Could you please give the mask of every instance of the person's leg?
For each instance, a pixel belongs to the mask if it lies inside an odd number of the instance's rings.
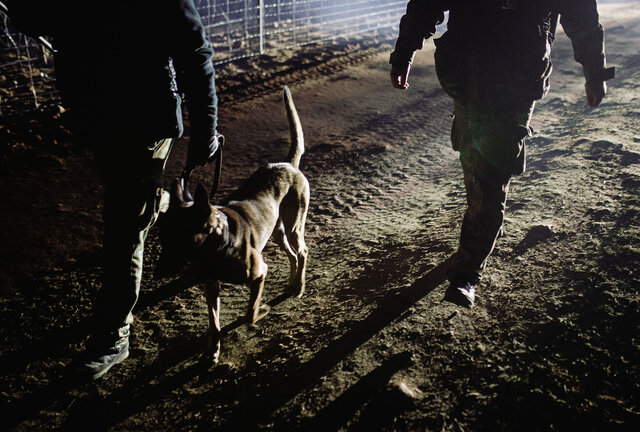
[[[86,363],[94,378],[101,376],[112,366],[128,357],[128,345],[129,327],[133,320],[132,311],[138,298],[142,273],[144,244],[149,229],[157,218],[161,191],[161,176],[172,145],[172,139],[160,141],[138,151],[118,151],[115,147],[106,145],[96,151],[96,158],[105,185],[102,285],[95,302],[95,325],[90,360]],[[133,147],[137,143],[128,143]]]
[[[449,276],[451,284],[445,295],[445,299],[454,303],[465,306],[471,306],[475,299],[475,286],[480,280],[488,259],[502,230],[507,195],[511,177],[523,172],[525,168],[525,140],[529,133],[529,122],[534,103],[520,104],[504,104],[496,107],[489,104],[463,103],[456,101],[454,112],[455,117],[452,129],[452,142],[455,150],[459,151],[464,174],[465,187],[467,195],[467,209],[464,216],[456,262]]]
[[[150,195],[151,190],[145,190],[147,185],[139,184],[124,185],[112,184],[105,187],[104,209],[103,216],[104,223],[102,285],[98,293],[95,305],[97,333],[108,333],[131,324],[133,318],[131,312],[138,298],[142,273],[144,244],[150,224],[144,227],[139,219],[148,205],[153,205],[153,199]]]
[[[484,176],[476,174],[473,169],[463,168],[465,187],[467,195],[467,208],[463,219],[459,246],[457,254],[457,270],[455,274],[455,283],[463,283],[470,282],[474,284],[480,280],[482,271],[486,266],[487,259],[493,250],[495,244],[501,233],[505,210],[507,195],[511,176],[506,174],[494,176]]]

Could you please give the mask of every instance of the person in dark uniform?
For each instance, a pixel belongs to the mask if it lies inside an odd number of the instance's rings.
[[[217,119],[217,101],[212,60],[213,52],[193,0],[132,0],[122,3],[108,3],[88,9],[84,1],[76,0],[52,2],[41,0],[20,0],[9,3],[9,12],[17,28],[30,35],[51,35],[55,50],[56,83],[65,106],[71,111],[76,139],[93,150],[105,190],[102,284],[95,303],[95,327],[83,366],[93,378],[99,378],[113,366],[128,357],[130,326],[133,320],[132,310],[138,299],[141,280],[144,244],[148,231],[158,216],[161,193],[161,177],[174,140],[183,134],[182,94],[186,95],[190,126],[190,138],[187,156],[187,166],[205,165],[218,148]]]
[[[596,107],[606,94],[606,80],[613,77],[613,68],[606,68],[604,49],[604,32],[599,20],[596,0],[481,0],[470,2],[458,0],[410,0],[401,21],[399,35],[393,52],[390,57],[392,86],[399,89],[407,89],[409,72],[415,51],[421,49],[425,39],[436,33],[436,26],[445,20],[445,11],[449,12],[447,31],[435,41],[436,72],[442,87],[454,100],[454,117],[451,136],[453,148],[459,152],[467,196],[467,208],[463,219],[459,247],[449,277],[450,284],[445,293],[445,300],[463,306],[471,307],[475,299],[475,289],[496,242],[501,234],[507,194],[511,177],[525,171],[525,141],[532,133],[529,123],[536,101],[549,91],[549,78],[552,68],[550,57],[558,19],[572,42],[575,60],[582,64],[585,78],[586,99],[589,106]]]

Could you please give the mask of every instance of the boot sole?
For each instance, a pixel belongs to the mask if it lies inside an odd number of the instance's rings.
[[[96,380],[100,378],[104,375],[114,366],[122,362],[128,358],[129,356],[129,350],[127,349],[122,355],[112,362],[102,370],[94,374],[93,375],[91,379]]]

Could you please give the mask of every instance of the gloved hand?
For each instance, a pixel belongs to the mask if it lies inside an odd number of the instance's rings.
[[[390,72],[390,76],[392,84],[394,88],[402,89],[406,89],[410,86],[407,81],[411,65],[410,62],[402,65],[393,65]]]
[[[594,82],[587,82],[585,85],[586,98],[587,104],[591,107],[597,107],[605,96],[607,88],[605,81],[598,81]]]
[[[214,135],[208,143],[198,140],[196,141],[190,140],[188,147],[186,167],[191,169],[197,166],[203,166],[212,161],[217,151],[224,143],[224,136],[216,131],[214,131]]]
[[[615,77],[615,67],[607,67],[603,64],[601,67],[589,68],[585,68],[584,70],[586,82],[585,86],[586,98],[587,104],[591,107],[597,107],[605,96],[607,89],[606,81]]]

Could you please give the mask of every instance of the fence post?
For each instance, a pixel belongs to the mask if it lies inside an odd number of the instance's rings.
[[[249,8],[250,10],[249,2],[248,0],[244,0],[244,13],[243,18],[244,32],[243,36],[247,41],[250,40],[249,23]]]
[[[260,55],[264,54],[264,27],[265,13],[265,9],[264,0],[259,0],[259,41]]]
[[[29,40],[27,36],[23,34],[23,38],[25,46],[25,51],[27,60],[29,79],[29,89],[32,94],[35,108],[38,109],[39,107],[38,97],[33,77],[34,71],[33,71],[31,54],[30,51]]]

